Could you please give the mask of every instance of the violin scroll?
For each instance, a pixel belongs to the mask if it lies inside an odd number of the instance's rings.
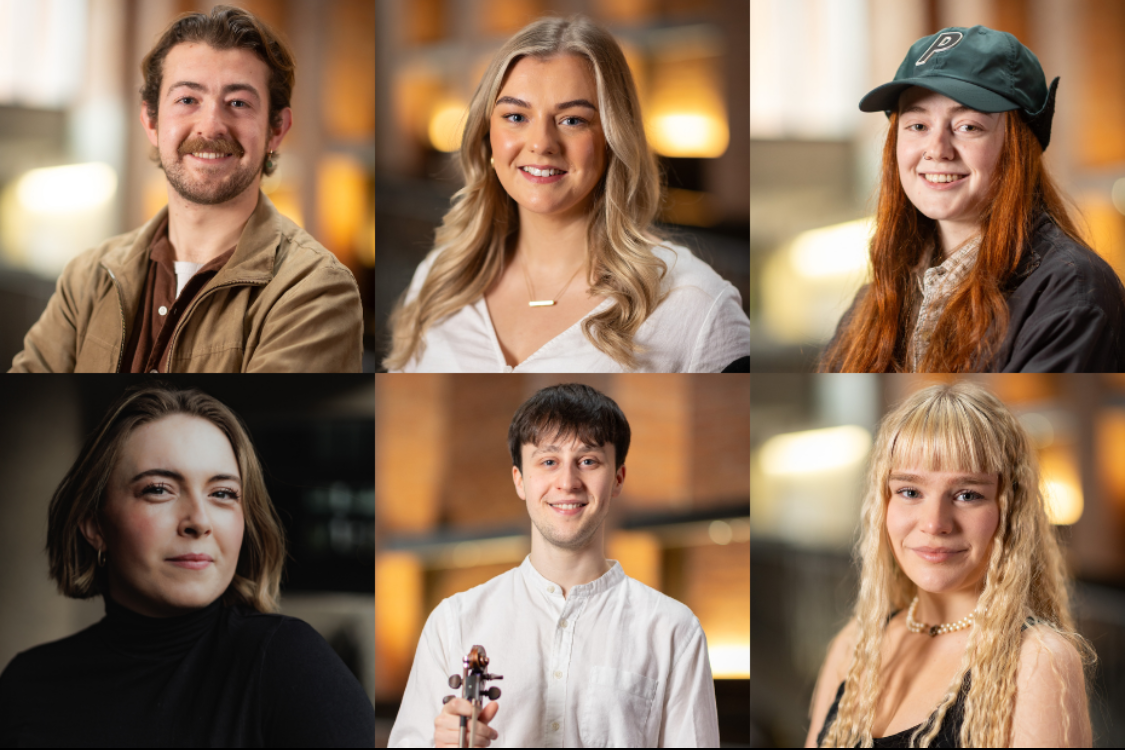
[[[460,720],[460,734],[459,743],[460,747],[472,747],[475,743],[475,728],[483,697],[487,697],[491,700],[497,700],[501,694],[499,687],[484,688],[487,681],[503,679],[503,676],[486,673],[489,662],[485,649],[479,645],[474,645],[467,656],[462,659],[463,669],[462,675],[450,675],[448,682],[449,686],[455,689],[462,688],[462,698],[469,700],[473,707],[472,725],[468,724],[468,717],[462,716]],[[468,745],[465,738],[467,724],[470,728]],[[455,696],[446,696],[442,703],[447,703]]]

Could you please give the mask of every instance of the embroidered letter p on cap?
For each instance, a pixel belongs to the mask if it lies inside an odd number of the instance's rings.
[[[916,41],[911,47],[891,82],[877,87],[862,98],[859,107],[864,112],[884,111],[888,116],[897,106],[900,93],[913,86],[919,86],[946,96],[967,107],[989,113],[1017,110],[1038,138],[1043,149],[1049,144],[1058,77],[1048,87],[1042,68],[1036,56],[1011,34],[979,26],[969,27],[950,27]]]
[[[937,53],[946,52],[952,49],[964,38],[964,34],[959,31],[946,31],[939,33],[925,53],[915,62],[915,66],[920,66],[924,64],[929,60],[931,56]]]

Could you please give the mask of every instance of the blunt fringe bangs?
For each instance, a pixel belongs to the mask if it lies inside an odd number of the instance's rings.
[[[576,439],[586,445],[601,447],[608,443],[615,446],[615,470],[623,465],[629,446],[631,434],[629,424],[616,402],[590,386],[582,384],[562,384],[542,389],[520,407],[514,416],[509,429],[508,442],[513,464],[522,472],[521,448],[525,444],[540,445],[542,441],[556,439],[565,440]]]
[[[1007,445],[1007,436],[1001,434],[985,409],[994,406],[975,403],[962,391],[955,393],[951,390],[922,401],[916,408],[906,413],[898,424],[893,426],[895,431],[890,441],[890,469],[914,468],[941,472],[960,471],[1003,474],[1007,466],[1013,465],[1011,461],[1012,446]]]
[[[143,82],[140,93],[150,119],[157,121],[165,58],[172,48],[181,43],[203,43],[217,50],[248,49],[255,53],[268,67],[269,124],[275,129],[281,126],[281,111],[289,107],[295,80],[296,61],[288,43],[282,35],[252,13],[237,7],[218,5],[208,14],[196,12],[185,13],[173,20],[141,63]],[[276,168],[276,161],[272,167],[262,169],[265,175],[272,175]]]
[[[277,612],[280,580],[286,552],[284,530],[266,490],[262,469],[245,425],[233,411],[213,397],[196,389],[179,389],[162,383],[130,389],[109,409],[95,430],[88,436],[73,465],[55,491],[49,509],[47,544],[51,576],[62,595],[82,599],[106,594],[105,571],[96,565],[97,552],[81,532],[81,523],[100,514],[109,480],[127,437],[138,427],[178,413],[208,420],[227,436],[240,468],[245,528],[235,575],[223,598],[226,604],[241,603],[263,613]]]

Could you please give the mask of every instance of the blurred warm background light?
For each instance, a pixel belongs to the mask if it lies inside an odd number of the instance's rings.
[[[728,645],[721,643],[709,644],[708,647],[711,667],[713,676],[717,679],[744,678],[750,678],[750,645]]]
[[[710,158],[722,155],[725,151],[729,141],[729,133],[723,113],[691,112],[675,112],[663,113],[659,112],[652,117],[651,141],[655,150],[668,156],[681,157],[699,157]]]
[[[1084,507],[1084,499],[1079,476],[1073,453],[1066,445],[1046,447],[1040,450],[1039,459],[1046,506],[1051,523],[1057,525],[1070,525],[1076,523],[1082,515]]]
[[[48,278],[58,275],[69,261],[80,252],[101,242],[113,233],[112,212],[118,192],[118,175],[112,167],[104,163],[86,163],[34,169],[23,174],[0,195],[0,245],[3,249],[3,257],[9,264],[27,269]]]
[[[873,220],[866,218],[801,232],[789,243],[766,260],[762,272],[761,299],[761,315],[775,337],[782,341],[793,343],[816,342],[830,337],[840,317],[867,276],[869,267],[869,242],[874,230]]]
[[[443,103],[436,107],[430,119],[427,131],[431,145],[438,151],[449,153],[455,152],[459,150],[463,134],[464,127],[468,112],[468,106],[461,102],[449,101]]]
[[[721,37],[706,27],[689,27],[669,32],[655,45],[650,68],[651,93],[642,97],[642,110],[646,116],[646,133],[654,150],[666,156],[681,157],[717,158],[725,153],[729,143],[729,127],[723,92],[723,83],[720,65]],[[635,69],[634,77],[639,78]]]
[[[17,183],[17,190],[21,207],[27,211],[58,216],[71,212],[86,210],[99,206],[111,200],[116,192],[117,176],[113,168],[103,162],[36,169],[25,174]]]
[[[1074,484],[1060,481],[1047,481],[1046,486],[1046,496],[1048,513],[1051,523],[1058,525],[1069,525],[1075,523],[1081,516],[1083,508],[1083,497],[1078,487]]]
[[[761,458],[763,469],[767,474],[778,476],[807,474],[852,466],[865,460],[872,443],[871,433],[861,427],[849,425],[781,435],[769,439],[761,448]]]

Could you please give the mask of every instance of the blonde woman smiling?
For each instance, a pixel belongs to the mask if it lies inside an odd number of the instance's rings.
[[[912,396],[887,416],[881,426],[868,477],[857,555],[862,570],[855,615],[832,643],[814,694],[807,747],[1089,747],[1092,739],[1082,662],[1094,659],[1087,642],[1077,634],[1068,601],[1065,566],[1044,506],[1034,454],[1026,433],[1008,409],[993,395],[973,384],[933,386]]]
[[[661,196],[658,167],[645,139],[638,99],[624,56],[611,35],[585,18],[544,18],[519,31],[494,58],[471,103],[459,156],[466,182],[436,233],[435,248],[422,263],[391,316],[392,351],[383,363],[390,371],[501,372],[717,372],[749,354],[749,324],[736,289],[686,249],[663,241],[652,227]]]

